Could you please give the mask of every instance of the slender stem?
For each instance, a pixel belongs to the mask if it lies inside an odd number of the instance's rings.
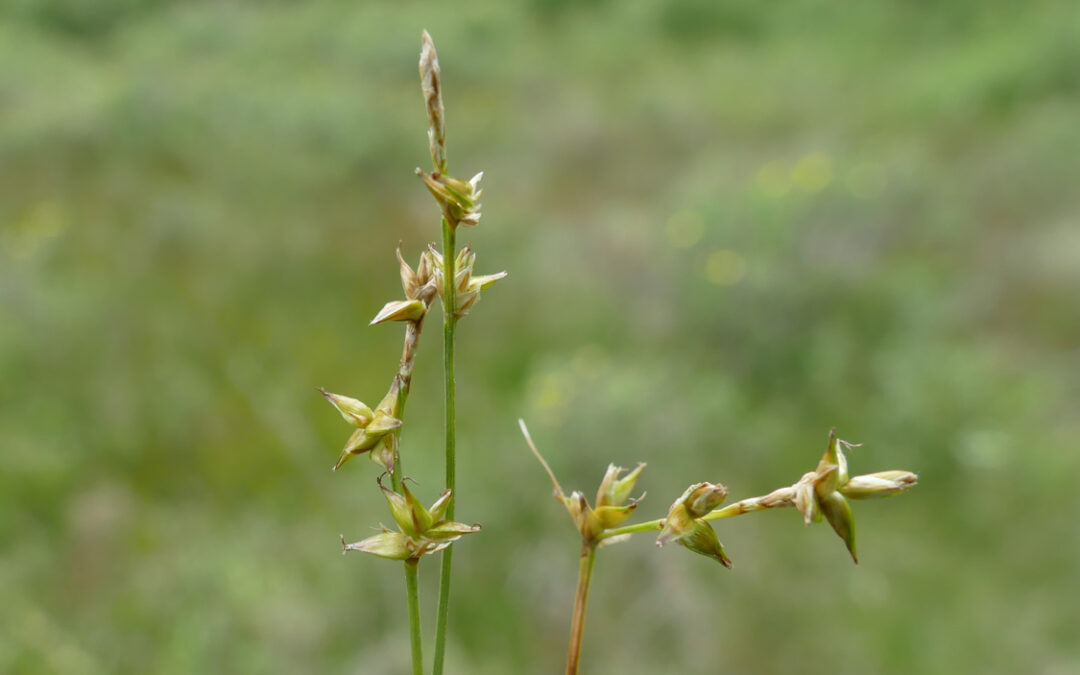
[[[702,519],[707,521],[721,519],[745,514],[757,511],[786,506],[786,503],[781,503],[769,504],[763,503],[759,497],[755,497],[739,501],[722,508],[713,511],[705,515]]]
[[[774,500],[768,501],[761,497],[752,497],[731,504],[722,508],[714,510],[703,516],[702,520],[709,521],[737,516],[757,511],[788,506],[792,504],[782,500]],[[606,530],[596,537],[597,542],[616,536],[662,529],[664,520],[658,519],[612,529]]]
[[[603,531],[596,538],[597,542],[614,536],[644,532],[654,530],[658,530],[662,528],[663,518]]]
[[[456,430],[454,355],[456,316],[455,264],[456,260],[456,228],[443,217],[442,223],[443,245],[444,343],[445,439],[445,487],[454,491],[456,475],[455,456]],[[437,617],[433,675],[441,675],[444,659],[451,579],[453,546],[442,552],[440,583]],[[449,520],[454,518],[456,491],[452,494],[445,518]]]
[[[423,326],[425,316],[421,316],[417,321],[406,324],[402,354],[399,366],[399,370],[392,385],[399,388],[399,401],[395,416],[403,421],[406,402],[410,393],[412,376],[419,339]],[[402,479],[404,472],[399,450],[401,429],[393,431],[393,453],[394,469],[391,473],[391,481],[393,489],[400,494],[402,490]]]
[[[566,671],[566,675],[577,675],[579,667],[588,598],[596,554],[595,544],[583,544],[579,568],[579,574],[572,621]]]
[[[408,606],[412,663],[413,675],[423,675],[423,667],[422,644],[418,592],[418,559],[409,559],[404,562]]]

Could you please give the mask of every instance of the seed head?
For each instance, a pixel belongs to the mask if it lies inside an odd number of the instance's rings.
[[[422,34],[422,47],[419,62],[419,70],[423,94],[429,122],[428,138],[433,167],[438,171],[446,172],[445,123],[445,111],[443,103],[439,61],[433,41],[429,33],[425,29]]]
[[[723,485],[704,482],[689,486],[684,492],[672,505],[663,523],[662,531],[657,540],[657,545],[662,546],[670,542],[675,542],[694,552],[715,559],[727,568],[732,568],[732,562],[725,552],[713,528],[701,518],[725,500],[728,491]]]
[[[469,311],[480,299],[481,292],[507,276],[507,272],[503,271],[492,275],[473,276],[473,270],[476,258],[470,247],[466,245],[461,248],[455,260],[454,286],[455,294],[455,315],[460,318],[466,315]],[[443,301],[445,311],[445,287],[443,281],[443,256],[431,245],[428,252],[434,267],[434,274],[439,295]]]
[[[411,300],[419,300],[426,305],[430,303],[437,291],[430,256],[427,251],[421,254],[419,263],[415,272],[402,257],[400,244],[396,253],[399,264],[403,290],[407,298]]]
[[[416,171],[440,206],[450,226],[455,228],[459,225],[477,226],[481,217],[481,205],[479,201],[482,191],[477,186],[484,173],[479,173],[467,181],[449,176],[437,171],[428,174],[417,167]]]
[[[549,475],[554,487],[554,497],[564,505],[582,537],[583,543],[591,546],[605,530],[615,528],[623,524],[644,497],[644,493],[636,499],[629,499],[629,494],[633,489],[646,464],[640,462],[636,468],[623,478],[618,477],[627,470],[610,463],[598,489],[595,510],[589,503],[583,492],[575,491],[569,496],[565,495],[554,474],[534,444],[523,420],[519,420],[519,425],[528,445]],[[613,537],[603,541],[603,544],[617,543],[619,538]]]
[[[482,527],[444,519],[452,494],[451,489],[444,490],[430,508],[426,508],[408,489],[403,481],[401,494],[383,486],[380,477],[377,482],[388,502],[392,515],[400,530],[396,532],[383,528],[381,533],[352,544],[347,544],[342,540],[344,551],[355,550],[386,558],[401,560],[416,558],[442,550],[464,535],[477,532]]]
[[[814,471],[804,474],[800,480],[789,488],[793,504],[802,514],[806,524],[820,521],[823,515],[845,544],[854,562],[858,564],[854,518],[848,499],[864,499],[894,495],[908,490],[917,483],[918,476],[911,472],[894,470],[859,476],[849,477],[847,460],[845,451],[860,446],[838,439],[834,428],[830,432],[826,451]]]

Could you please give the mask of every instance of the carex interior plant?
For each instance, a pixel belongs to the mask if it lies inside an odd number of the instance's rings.
[[[371,323],[403,322],[404,342],[399,367],[385,396],[373,410],[359,400],[320,390],[354,429],[333,468],[337,470],[355,455],[366,454],[379,468],[374,484],[385,495],[396,530],[387,529],[351,545],[342,538],[343,549],[403,562],[409,615],[413,673],[423,673],[423,642],[420,627],[418,592],[419,563],[425,555],[442,555],[432,673],[439,675],[443,669],[452,572],[452,544],[463,536],[480,531],[480,527],[455,520],[455,391],[454,368],[455,328],[492,284],[506,276],[505,272],[489,275],[474,275],[476,256],[469,246],[457,247],[458,228],[476,226],[480,220],[480,173],[467,180],[450,175],[446,149],[446,126],[439,63],[431,37],[424,31],[419,68],[426,112],[432,171],[415,170],[440,209],[441,250],[433,244],[424,249],[414,270],[398,248],[397,255],[404,299],[389,301]],[[829,433],[826,448],[815,468],[794,482],[760,496],[746,498],[723,507],[729,489],[719,482],[701,481],[688,486],[660,518],[626,525],[645,495],[631,497],[646,465],[640,463],[630,472],[613,464],[608,465],[592,503],[580,490],[567,495],[533,441],[523,420],[519,420],[521,432],[553,483],[556,498],[566,508],[580,536],[579,575],[572,616],[566,671],[570,675],[579,672],[588,599],[598,550],[644,532],[658,532],[657,546],[674,543],[730,568],[734,565],[710,522],[760,511],[791,507],[798,511],[806,525],[824,520],[843,541],[852,560],[858,562],[854,519],[850,501],[895,495],[912,488],[919,480],[913,472],[894,470],[855,476],[849,474],[847,452],[859,446],[839,439],[834,430]],[[437,297],[442,309],[443,334],[445,487],[427,507],[406,484],[402,448],[404,414],[422,327]]]
[[[455,395],[454,356],[456,323],[471,311],[486,289],[507,275],[503,272],[490,275],[474,275],[475,254],[469,246],[457,247],[457,229],[479,225],[482,172],[465,181],[449,174],[446,146],[446,124],[439,64],[433,41],[424,31],[419,66],[422,92],[429,124],[428,133],[432,170],[415,169],[439,207],[442,249],[431,243],[421,254],[415,270],[406,261],[399,246],[397,253],[404,299],[387,302],[370,323],[399,322],[404,324],[404,342],[399,367],[385,396],[373,410],[359,400],[320,390],[354,429],[333,468],[337,470],[353,456],[366,454],[381,472],[375,482],[386,498],[397,530],[382,529],[380,533],[348,545],[342,536],[343,549],[403,562],[409,617],[413,674],[423,673],[423,643],[420,625],[418,590],[418,567],[423,556],[438,553],[442,555],[434,650],[433,673],[440,674],[443,668],[452,573],[452,544],[464,535],[480,531],[480,526],[455,521]],[[443,331],[445,488],[428,508],[407,487],[402,448],[405,404],[409,394],[420,335],[428,313],[437,298],[441,300]],[[383,484],[388,475],[390,488]]]

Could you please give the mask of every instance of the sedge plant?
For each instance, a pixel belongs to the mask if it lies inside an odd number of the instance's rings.
[[[386,395],[373,410],[358,400],[319,389],[354,429],[333,468],[335,472],[354,456],[366,454],[381,470],[374,483],[385,497],[397,530],[383,528],[380,533],[354,543],[341,542],[345,551],[356,551],[403,562],[414,675],[423,673],[423,642],[420,625],[418,583],[420,561],[425,555],[442,554],[432,674],[442,675],[452,575],[452,543],[481,529],[455,519],[455,395],[454,354],[457,322],[469,313],[484,291],[507,274],[473,275],[476,257],[469,246],[457,248],[457,228],[476,226],[480,219],[481,172],[468,181],[450,176],[446,151],[446,129],[439,62],[430,34],[423,32],[419,71],[429,126],[428,134],[432,171],[415,170],[439,206],[442,249],[431,243],[421,254],[415,270],[406,262],[399,245],[397,259],[405,299],[387,302],[370,323],[403,322],[404,340],[400,364]],[[642,462],[629,472],[610,463],[592,505],[579,490],[567,495],[531,437],[523,419],[518,421],[522,435],[553,483],[555,498],[566,508],[580,536],[579,573],[572,615],[566,669],[567,675],[579,673],[590,587],[598,549],[627,540],[635,533],[657,532],[657,546],[673,543],[717,561],[727,569],[733,566],[710,521],[786,507],[797,509],[806,525],[825,520],[843,541],[852,560],[858,564],[853,513],[849,501],[897,495],[915,486],[919,477],[908,471],[894,470],[853,476],[848,471],[847,452],[859,446],[839,439],[833,429],[829,434],[825,451],[815,467],[792,484],[721,507],[729,492],[723,484],[704,481],[688,486],[662,517],[626,525],[645,495],[630,497],[646,465]],[[422,327],[437,297],[442,309],[443,335],[445,487],[428,508],[408,488],[401,452],[404,414]]]
[[[382,470],[375,482],[386,498],[398,530],[383,528],[381,533],[349,545],[341,538],[344,551],[357,551],[388,559],[403,561],[409,620],[413,675],[423,674],[423,643],[420,625],[418,590],[419,562],[426,555],[442,553],[434,651],[433,674],[438,675],[443,671],[452,566],[452,544],[464,535],[480,531],[480,526],[455,522],[455,389],[454,358],[456,325],[480,299],[482,292],[507,275],[503,272],[484,276],[472,274],[476,258],[470,247],[456,248],[457,228],[479,225],[482,172],[465,181],[448,174],[445,115],[438,58],[431,36],[424,31],[419,66],[422,90],[429,124],[428,134],[432,168],[430,174],[417,167],[416,172],[433,196],[440,210],[442,250],[432,243],[422,252],[415,270],[405,261],[400,245],[396,253],[405,299],[387,302],[370,323],[403,322],[405,330],[401,360],[388,392],[373,411],[360,400],[319,390],[354,428],[334,468],[334,472],[355,455],[366,454]],[[445,488],[428,508],[407,487],[402,459],[401,442],[405,404],[409,394],[420,335],[428,313],[437,298],[441,299],[443,330]],[[382,481],[389,476],[389,489]]]
[[[910,471],[894,470],[855,476],[849,474],[846,451],[860,446],[838,439],[835,428],[830,431],[826,450],[814,470],[806,473],[793,484],[779,488],[762,496],[747,498],[721,508],[728,495],[728,489],[720,483],[701,482],[690,485],[672,504],[664,517],[624,526],[645,495],[631,500],[630,495],[645,466],[643,462],[623,478],[624,469],[610,463],[602,480],[593,507],[581,491],[566,495],[550,467],[535,445],[523,420],[519,420],[520,429],[529,447],[551,479],[556,499],[565,506],[581,537],[579,576],[572,616],[566,671],[567,675],[578,674],[583,642],[586,612],[597,549],[627,540],[635,533],[658,531],[657,547],[674,542],[691,551],[709,557],[729,569],[734,566],[709,522],[769,509],[793,507],[799,511],[806,525],[825,519],[844,543],[853,561],[858,564],[854,519],[849,501],[891,496],[904,492],[917,484],[918,476]]]

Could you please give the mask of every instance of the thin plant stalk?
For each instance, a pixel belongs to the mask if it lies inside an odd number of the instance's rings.
[[[456,499],[455,481],[456,477],[455,449],[456,443],[456,422],[454,358],[456,315],[455,263],[456,259],[456,228],[444,217],[442,221],[443,247],[444,327],[445,456],[445,487],[454,491],[445,517],[453,521]],[[433,675],[441,675],[443,669],[451,582],[453,546],[442,552],[439,597],[438,601]]]
[[[724,507],[714,510],[703,516],[702,520],[708,521],[722,519],[787,505],[781,502],[771,504],[763,502],[761,497],[753,497],[736,502]],[[616,536],[659,530],[663,528],[664,519],[657,519],[604,531],[596,537],[598,542]]]
[[[413,371],[419,338],[422,330],[425,316],[421,316],[417,321],[406,324],[402,355],[393,386],[399,387],[400,396],[397,413],[397,418],[403,420],[406,403],[410,392]],[[401,430],[400,428],[393,432],[393,456],[394,468],[390,476],[393,489],[399,494],[402,490],[403,467],[401,460],[399,449]]]
[[[578,675],[588,599],[592,576],[596,555],[596,545],[583,544],[579,568],[579,574],[572,620],[566,671],[566,675]]]
[[[407,595],[409,619],[412,666],[413,675],[423,675],[422,641],[418,592],[418,559],[409,559],[404,562]]]
[[[404,562],[404,568],[409,619],[411,654],[413,675],[423,675],[422,639],[418,590],[418,569],[419,559],[411,559]],[[403,418],[405,406],[410,390],[413,370],[419,337],[422,329],[424,316],[417,321],[407,323],[402,356],[394,386],[399,386],[400,396],[398,412],[399,419]],[[399,449],[401,429],[397,429],[393,434],[394,443],[393,452],[394,469],[390,475],[393,488],[398,493],[402,492],[403,470]]]

